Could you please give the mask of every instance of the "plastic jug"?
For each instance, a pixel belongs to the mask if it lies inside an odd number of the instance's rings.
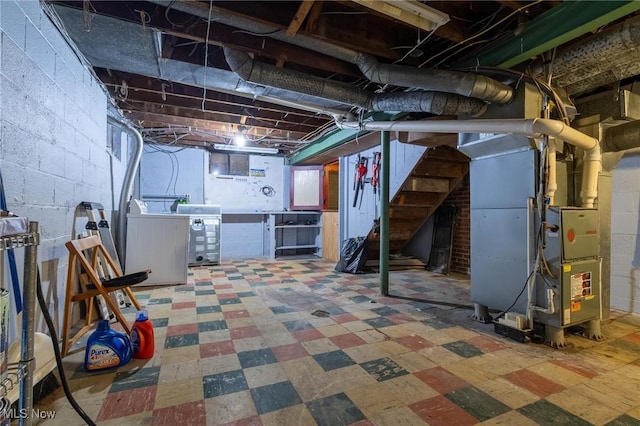
[[[148,359],[153,357],[154,351],[154,334],[152,322],[149,320],[147,312],[143,311],[139,311],[132,327],[131,336],[131,340],[133,351],[133,357],[140,359]]]
[[[85,361],[84,366],[86,371],[95,371],[117,367],[125,364],[130,361],[132,354],[132,348],[128,337],[125,333],[121,333],[111,329],[108,320],[101,320],[96,330],[88,339],[85,352]]]

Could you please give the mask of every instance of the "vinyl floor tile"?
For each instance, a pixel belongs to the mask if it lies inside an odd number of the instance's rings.
[[[466,312],[432,304],[379,296],[378,274],[337,274],[333,269],[336,263],[314,260],[241,259],[214,266],[190,268],[188,285],[133,288],[154,323],[156,352],[150,360],[134,360],[114,370],[90,373],[84,372],[82,344],[64,360],[72,390],[88,414],[104,425],[154,424],[215,425],[351,425],[355,426],[390,425],[510,425],[557,424],[634,425],[640,423],[640,318],[614,311],[602,328],[606,338],[602,343],[567,334],[568,349],[556,350],[537,343],[521,344],[493,333],[492,326],[471,321]],[[469,281],[422,270],[391,271],[389,284],[398,295],[469,303]],[[51,425],[73,426],[82,424],[58,388],[36,405],[59,413]],[[136,312],[129,310],[124,314],[132,318]]]

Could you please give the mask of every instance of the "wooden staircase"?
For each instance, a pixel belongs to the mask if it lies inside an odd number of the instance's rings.
[[[452,191],[457,187],[469,171],[469,158],[452,147],[444,146],[433,148],[428,148],[391,201],[389,218],[390,228],[389,244],[391,254],[399,254],[409,241],[429,219]],[[368,260],[374,260],[379,258],[379,235],[372,230],[368,236]]]

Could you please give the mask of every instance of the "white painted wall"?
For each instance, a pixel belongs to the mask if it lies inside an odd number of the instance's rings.
[[[374,219],[379,216],[379,210],[380,206],[379,193],[374,194],[371,184],[365,184],[361,205],[359,199],[355,209],[353,205],[355,192],[353,188],[355,176],[355,167],[358,160],[356,154],[342,158],[340,168],[346,167],[346,173],[340,176],[346,176],[346,182],[340,182],[341,193],[340,201],[341,220],[344,239],[360,236],[366,236],[372,227]],[[414,167],[425,151],[427,147],[402,143],[392,139],[390,149],[391,164],[390,169],[390,198],[391,200],[405,180],[408,174]],[[372,177],[373,151],[381,151],[381,146],[362,151],[360,156],[369,157],[367,178]]]
[[[68,256],[64,244],[71,236],[75,206],[82,201],[98,201],[109,211],[116,207],[126,166],[127,150],[123,152],[123,160],[112,159],[106,148],[106,95],[99,83],[81,63],[41,9],[39,2],[34,0],[20,1],[2,0],[0,5],[0,169],[3,175],[8,206],[11,211],[40,223],[41,243],[38,251],[40,268],[45,292],[55,321],[60,322],[64,295]],[[14,315],[11,321],[11,336],[16,336],[16,323]],[[21,271],[23,250],[17,250]],[[11,289],[11,283],[5,278],[3,286]],[[38,328],[42,330],[42,324],[38,320]]]
[[[209,173],[207,156],[204,180],[205,204],[221,204],[223,212],[240,211],[246,212],[277,211],[283,210],[285,197],[284,188],[284,157],[249,155],[249,169],[255,171],[256,176],[226,176]]]
[[[640,167],[640,152],[626,153],[614,170],[612,183],[611,252],[611,308],[628,312],[640,313]]]

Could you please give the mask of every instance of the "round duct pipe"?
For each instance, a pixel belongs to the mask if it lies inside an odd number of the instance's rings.
[[[166,0],[149,0],[153,3],[194,15],[220,23],[256,33],[263,34],[267,37],[279,40],[348,62],[356,65],[366,77],[374,83],[387,84],[404,87],[417,88],[474,97],[485,101],[503,104],[511,101],[513,97],[513,91],[510,87],[490,78],[480,75],[429,69],[424,69],[401,65],[387,64],[380,64],[375,57],[302,34],[290,35],[280,25],[264,22],[257,22],[240,14],[214,6],[210,7],[196,2],[177,2]]]
[[[371,93],[358,87],[330,81],[295,71],[279,68],[255,61],[246,53],[225,47],[224,51],[227,62],[232,70],[244,81],[294,92],[352,105],[370,111],[384,111],[427,112],[440,115],[467,115],[476,116],[483,113],[487,105],[479,99],[463,97],[452,93],[422,92],[379,93]]]
[[[617,152],[640,147],[640,121],[633,121],[621,125],[610,127],[605,130],[601,145],[603,152]]]
[[[117,218],[116,237],[116,249],[122,264],[124,264],[126,254],[125,250],[126,236],[126,218],[128,207],[128,203],[132,195],[135,175],[139,166],[143,149],[143,138],[139,131],[122,118],[108,115],[107,120],[109,124],[113,125],[134,136],[135,144],[127,166],[120,195]]]

